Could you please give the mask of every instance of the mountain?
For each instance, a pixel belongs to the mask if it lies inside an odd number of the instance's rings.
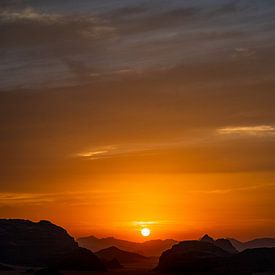
[[[216,241],[214,239],[207,234],[205,234],[202,238],[198,239],[203,242],[213,243]]]
[[[264,248],[248,249],[242,252],[233,254],[227,252],[219,247],[216,246],[215,243],[200,241],[185,241],[173,246],[171,249],[164,252],[161,256],[156,270],[163,272],[177,272],[187,274],[226,274],[230,275],[259,273],[264,272],[275,272],[275,248]]]
[[[141,262],[148,259],[148,258],[139,254],[132,252],[125,251],[113,246],[112,247],[108,247],[110,248],[103,249],[95,253],[98,257],[104,261],[110,261],[114,259],[117,259],[120,263],[124,264],[125,263],[130,263]]]
[[[216,246],[212,243],[203,241],[184,241],[175,245],[170,249],[162,253],[160,257],[158,266],[157,270],[161,271],[176,272],[186,272],[190,271],[201,272],[207,271],[208,269],[217,258],[223,257],[229,257],[231,254]]]
[[[160,256],[162,252],[172,247],[177,241],[171,239],[163,240],[153,240],[140,243],[117,239],[112,237],[104,238],[98,238],[94,236],[84,237],[77,240],[80,246],[87,248],[93,251],[97,251],[114,246],[120,249],[125,251],[137,253],[147,257],[154,256]]]
[[[47,221],[31,222],[33,221],[18,219],[0,219],[0,262],[14,265],[37,266],[46,267],[53,264],[63,267],[69,267],[75,264],[76,268],[82,268],[83,264],[85,267],[85,261],[89,263],[89,270],[104,270],[105,268],[101,261],[90,251],[84,248],[80,248],[75,240],[62,228]]]
[[[37,265],[44,264],[66,253],[73,251],[78,245],[70,235],[62,228],[53,224],[48,221],[32,222],[27,220],[13,219],[0,219],[0,261],[6,263],[14,264]]]
[[[211,237],[206,234],[199,240],[202,242],[212,243],[213,244],[232,254],[239,252],[237,250],[232,244],[229,240],[222,238],[215,240]]]
[[[228,239],[232,244],[238,251],[242,251],[246,249],[261,248],[270,248],[275,247],[275,238],[259,238],[245,242],[243,242],[230,238],[232,239]]]
[[[113,260],[107,260],[101,259],[102,261],[108,269],[120,269],[124,267],[116,258],[111,259]]]
[[[106,270],[105,266],[102,261],[100,261],[98,257],[93,253],[89,250],[84,248],[78,247],[71,252],[65,255],[59,260],[54,264],[52,266],[57,269],[61,270],[82,271],[104,271]]]

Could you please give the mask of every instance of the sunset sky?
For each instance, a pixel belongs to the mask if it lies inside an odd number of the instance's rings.
[[[274,0],[148,0],[1,0],[0,5],[0,197],[0,218],[47,219],[64,227],[76,237],[88,235],[111,236],[137,241],[145,240],[138,231],[145,225],[152,230],[151,238],[173,238],[177,239],[196,238],[205,233],[218,237],[235,237],[243,240],[263,236],[275,236],[275,4]]]

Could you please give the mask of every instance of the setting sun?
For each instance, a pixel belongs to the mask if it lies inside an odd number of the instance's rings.
[[[146,237],[150,236],[151,232],[152,231],[148,228],[144,228],[142,229],[141,230],[141,235],[145,237]]]

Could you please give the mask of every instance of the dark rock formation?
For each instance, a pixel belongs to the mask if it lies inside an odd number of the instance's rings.
[[[256,248],[254,249],[248,249],[233,256],[229,259],[228,264],[228,269],[234,272],[238,271],[239,272],[254,273],[271,272],[275,272],[275,248]]]
[[[267,248],[246,250],[240,253],[234,253],[236,254],[229,253],[218,247],[213,243],[197,241],[187,241],[174,246],[169,250],[165,251],[161,256],[159,260],[159,264],[156,270],[163,272],[179,272],[183,274],[196,274],[200,273],[205,274],[226,274],[230,275],[259,273],[264,272],[275,272],[275,248]]]
[[[116,258],[111,259],[113,260],[106,260],[102,259],[103,262],[108,269],[120,269],[124,267]]]
[[[70,235],[62,228],[47,221],[42,221],[35,223],[27,220],[11,219],[0,219],[0,261],[5,263],[21,265],[35,265],[37,266],[45,264],[58,257],[73,250],[79,246]]]
[[[215,245],[232,254],[239,252],[237,250],[232,244],[229,240],[221,238],[221,239],[214,240],[213,238],[206,234],[200,240],[200,241],[205,242],[211,243]]]
[[[63,228],[55,225],[48,221],[32,222],[27,220],[11,219],[0,219],[0,262],[17,265],[34,266],[46,267],[55,265],[64,269],[87,270],[105,270],[103,263],[90,251],[83,248],[79,248],[78,244],[74,240]]]
[[[157,269],[161,271],[167,271],[178,272],[176,271],[185,272],[205,272],[211,269],[217,258],[225,258],[230,256],[231,254],[209,242],[195,241],[185,241],[173,246],[171,249],[166,251],[161,255]]]
[[[106,268],[102,261],[93,253],[89,250],[84,248],[79,248],[74,249],[71,253],[69,253],[66,255],[60,260],[56,262],[53,266],[54,267],[61,270],[85,271],[106,271]]]
[[[137,253],[148,257],[153,256],[160,256],[162,252],[172,247],[177,241],[171,239],[163,240],[152,240],[141,243],[133,242],[117,239],[112,237],[104,238],[97,238],[94,236],[90,236],[88,237],[84,237],[77,240],[80,246],[84,247],[93,251],[97,251],[114,246],[122,250]]]
[[[112,246],[112,247],[107,248],[99,251],[95,253],[98,257],[104,261],[109,261],[114,259],[115,258],[121,263],[131,263],[140,262],[148,259],[146,257],[136,253],[126,251],[119,249],[116,247]]]
[[[199,240],[203,242],[214,243],[215,241],[215,240],[207,234],[206,234]]]
[[[233,246],[229,240],[221,238],[222,239],[217,239],[214,243],[215,245],[232,254],[234,254],[238,252],[236,248]]]

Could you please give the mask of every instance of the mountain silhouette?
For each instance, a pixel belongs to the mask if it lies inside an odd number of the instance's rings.
[[[63,256],[60,260],[56,261],[52,266],[53,267],[60,270],[85,271],[104,271],[107,269],[106,268],[102,261],[93,253],[89,250],[84,248],[78,247],[71,252]]]
[[[156,270],[163,272],[177,272],[187,274],[196,274],[200,273],[207,274],[226,274],[230,275],[243,274],[250,274],[260,272],[275,272],[275,248],[263,248],[249,249],[242,252],[233,254],[226,251],[219,247],[214,243],[203,241],[185,241],[173,246],[171,249],[164,252],[161,256]]]
[[[98,257],[104,261],[110,261],[114,259],[117,259],[121,264],[130,263],[141,262],[148,259],[148,258],[142,255],[132,252],[125,251],[118,248],[114,246],[104,249],[101,250],[95,253]]]
[[[172,247],[172,246],[178,242],[172,239],[162,240],[153,240],[147,241],[140,243],[117,239],[112,237],[104,238],[98,238],[94,236],[87,237],[82,237],[77,240],[80,246],[84,247],[93,251],[97,251],[108,248],[114,246],[120,249],[125,251],[137,253],[147,257],[156,256],[160,256],[162,252]]]
[[[214,239],[207,234],[205,234],[201,239],[200,237],[200,241],[211,243],[214,243],[216,241]]]
[[[114,258],[110,260],[101,259],[102,261],[108,269],[120,269],[125,267],[115,258]]]
[[[76,268],[80,270],[84,269],[93,270],[105,270],[103,263],[90,251],[84,248],[80,248],[75,240],[62,228],[47,221],[33,222],[28,220],[16,219],[0,219],[0,262],[14,265],[37,266],[46,267],[50,265],[55,265],[64,268]]]
[[[201,241],[184,241],[175,245],[170,249],[164,252],[161,256],[159,260],[159,264],[156,270],[163,271],[171,271],[175,272],[179,271],[184,272],[195,271],[197,272],[202,271],[207,271],[209,267],[212,263],[216,259],[220,257],[229,257],[231,254],[209,242]]]
[[[222,238],[215,240],[213,238],[206,234],[202,238],[198,239],[202,242],[206,242],[211,243],[215,245],[232,254],[237,253],[238,251],[232,244],[229,240]]]
[[[246,249],[261,248],[270,248],[275,247],[275,238],[259,238],[251,240],[246,242],[242,242],[232,238],[227,239],[232,243],[232,244],[238,251],[242,251]]]

